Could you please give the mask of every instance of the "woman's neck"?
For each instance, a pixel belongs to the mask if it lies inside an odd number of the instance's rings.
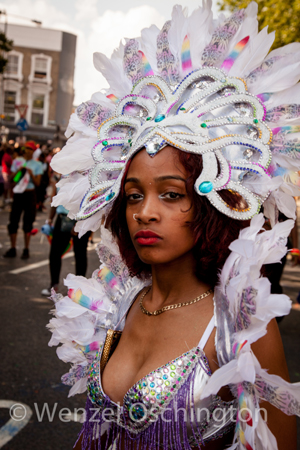
[[[152,268],[152,287],[151,291],[148,295],[148,301],[150,301],[155,309],[171,304],[178,303],[184,301],[188,301],[207,291],[211,286],[199,280],[196,275],[196,262],[191,251],[181,257],[167,264],[153,265]]]

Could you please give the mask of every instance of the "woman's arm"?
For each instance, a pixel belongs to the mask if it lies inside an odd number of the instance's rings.
[[[259,361],[263,369],[267,369],[268,373],[277,375],[283,378],[284,380],[289,381],[289,376],[281,338],[277,323],[274,318],[268,325],[267,330],[267,334],[256,342],[252,344],[251,348]],[[273,434],[276,437],[279,450],[296,450],[297,443],[296,428],[296,420],[295,416],[289,416],[267,402],[263,402],[259,405],[266,410],[266,416],[267,424]]]

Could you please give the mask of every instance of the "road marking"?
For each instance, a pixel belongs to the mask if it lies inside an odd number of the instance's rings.
[[[26,266],[16,269],[8,272],[11,274],[17,274],[35,269],[49,264],[49,259],[47,259],[36,263],[30,264]],[[74,252],[69,252],[71,253],[67,253],[63,258],[64,259],[69,258],[74,256]]]
[[[0,400],[0,408],[8,408],[11,417],[0,429],[0,449],[15,436],[20,430],[26,426],[29,421],[31,417],[33,412],[29,406],[23,403],[10,400]]]
[[[18,274],[32,270],[49,264],[49,259],[47,259],[36,263],[30,264],[26,266],[16,269],[10,271],[7,273],[14,274]],[[74,257],[74,252],[69,252],[71,253],[68,253],[62,258],[65,259],[73,257]],[[95,249],[97,244],[93,244],[93,245],[88,247],[87,250],[87,251],[91,251]]]

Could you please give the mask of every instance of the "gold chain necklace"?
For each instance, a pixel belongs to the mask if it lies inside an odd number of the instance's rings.
[[[183,302],[171,305],[165,306],[162,308],[151,312],[146,309],[143,304],[143,300],[144,298],[150,290],[152,286],[149,286],[142,295],[140,299],[139,303],[142,313],[147,315],[150,316],[156,316],[161,314],[166,311],[176,309],[185,306],[191,305],[203,299],[213,293],[213,289],[210,289],[189,302]]]

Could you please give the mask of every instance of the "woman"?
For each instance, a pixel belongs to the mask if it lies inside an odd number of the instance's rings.
[[[290,302],[284,295],[270,295],[270,283],[261,275],[262,265],[280,260],[286,251],[285,241],[294,222],[276,223],[276,203],[289,218],[294,214],[287,192],[293,195],[295,188],[288,179],[278,176],[279,170],[288,165],[286,130],[274,129],[279,136],[273,138],[268,122],[275,121],[275,114],[264,105],[262,99],[247,92],[247,82],[271,86],[266,81],[291,61],[287,50],[282,51],[280,64],[265,62],[243,34],[243,25],[255,29],[256,20],[255,7],[252,3],[245,11],[239,11],[220,25],[213,25],[211,13],[207,6],[200,8],[188,19],[179,7],[175,8],[172,21],[159,30],[143,30],[142,40],[129,40],[109,62],[103,55],[95,58],[96,66],[106,74],[113,86],[107,98],[97,95],[92,102],[81,105],[70,120],[70,130],[75,132],[66,147],[53,160],[53,170],[71,174],[60,182],[60,190],[55,203],[64,204],[79,221],[77,228],[82,235],[87,229],[97,230],[104,210],[106,217],[98,252],[102,264],[90,280],[68,276],[66,283],[69,289],[68,297],[54,296],[57,317],[50,324],[53,335],[50,345],[64,344],[58,349],[59,358],[75,364],[62,381],[73,386],[69,395],[88,390],[85,422],[76,448],[82,448],[167,449],[207,448],[220,449],[233,442],[232,448],[296,448],[294,414],[299,414],[299,383],[292,385],[287,382],[288,376],[280,337],[274,316],[289,314]],[[274,228],[263,232],[263,215],[254,216],[262,205]],[[123,66],[116,62],[122,54],[124,71],[120,71],[115,87],[110,71]],[[143,49],[153,58],[153,40],[156,46],[156,68],[152,70]],[[229,70],[238,68],[247,80],[228,75]],[[210,22],[214,32],[208,26],[204,45],[202,24]],[[289,82],[295,98],[295,73]],[[183,41],[181,63],[176,48]],[[261,63],[259,70],[253,69],[253,57]],[[118,103],[113,112],[109,100]],[[128,94],[128,79],[134,89]],[[92,146],[92,159],[88,150]]]

